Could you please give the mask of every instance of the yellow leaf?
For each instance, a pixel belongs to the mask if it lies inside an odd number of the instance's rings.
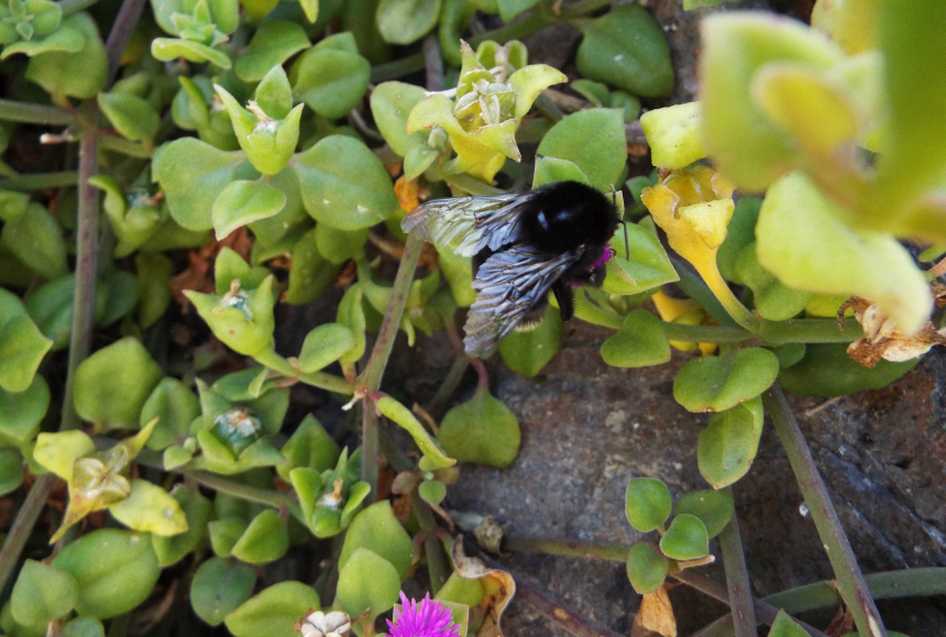
[[[640,607],[633,623],[634,629],[644,629],[651,632],[660,634],[664,637],[677,637],[677,628],[675,618],[670,600],[664,586],[654,592],[643,595]]]

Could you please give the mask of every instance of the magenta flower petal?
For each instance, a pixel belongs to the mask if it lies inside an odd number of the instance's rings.
[[[410,599],[401,591],[400,597],[401,605],[395,607],[392,620],[387,621],[389,637],[459,637],[459,626],[453,622],[451,611],[438,601],[432,600],[428,594],[419,602]]]

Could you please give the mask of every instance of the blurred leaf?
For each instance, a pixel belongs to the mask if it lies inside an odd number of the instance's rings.
[[[674,169],[683,168],[706,156],[702,136],[699,102],[695,101],[651,110],[641,115],[640,122],[651,151],[651,161],[654,166],[666,169]]]
[[[666,556],[676,560],[687,560],[701,558],[708,554],[708,534],[705,524],[696,516],[691,514],[683,513],[675,517],[660,540],[660,550]]]
[[[52,341],[43,336],[28,314],[18,297],[0,287],[0,360],[5,361],[0,367],[0,387],[3,391],[15,393],[25,391],[32,385],[41,361],[52,345]]]
[[[501,340],[499,346],[499,353],[505,365],[518,374],[530,378],[535,377],[555,356],[559,351],[562,332],[562,322],[560,312],[549,305],[537,326],[527,331],[514,331]]]
[[[811,293],[790,288],[784,285],[774,276],[761,266],[757,258],[756,244],[753,242],[744,247],[736,259],[735,272],[737,279],[752,290],[755,309],[762,318],[774,321],[782,321],[787,320],[802,312],[812,297]]]
[[[344,565],[339,570],[339,576],[334,605],[341,608],[351,616],[357,616],[364,612],[373,618],[391,609],[396,601],[400,590],[400,578],[394,566],[389,562],[368,549],[358,548],[350,556]]]
[[[72,575],[78,582],[79,599],[76,608],[80,615],[103,619],[114,617],[125,613],[136,607],[149,596],[160,575],[160,569],[147,535],[114,529],[101,529],[91,532],[66,545],[53,560],[52,566]]]
[[[50,400],[50,392],[47,384],[43,377],[37,374],[27,389],[21,392],[15,393],[0,389],[0,443],[21,448],[25,448],[33,439],[39,431],[41,423],[48,409]]]
[[[83,35],[83,48],[76,52],[63,51],[42,53],[31,58],[25,73],[26,79],[38,84],[47,92],[62,99],[68,96],[81,99],[93,98],[105,84],[107,69],[107,60],[105,47],[100,37],[95,23],[88,13],[75,13],[64,19],[61,28],[73,30]]]
[[[648,11],[639,5],[622,5],[613,9],[601,17],[591,20],[584,28],[584,37],[578,50],[576,62],[579,72],[582,76],[608,83],[643,97],[659,97],[669,95],[673,87],[674,75],[666,36],[658,23]]]
[[[36,203],[30,203],[25,213],[5,223],[0,234],[0,239],[6,248],[28,267],[46,279],[54,279],[68,271],[66,260],[66,247],[60,226],[46,208]]]
[[[710,539],[718,535],[728,524],[734,513],[734,503],[731,493],[727,491],[698,490],[689,492],[680,496],[675,503],[674,510],[677,514],[684,513],[689,513],[701,519],[706,527]],[[745,409],[744,405],[734,409]]]
[[[307,211],[318,221],[342,230],[356,230],[369,227],[383,220],[396,210],[397,204],[390,177],[377,157],[360,141],[347,136],[331,135],[321,140],[307,151],[296,156],[292,163],[300,182],[303,201]]]
[[[679,371],[674,381],[673,394],[678,403],[691,412],[721,412],[760,395],[774,382],[779,370],[778,360],[772,352],[763,348],[751,347],[718,356],[690,360]]]
[[[620,111],[613,109],[586,109],[569,115],[558,122],[546,133],[537,149],[538,156],[569,160],[577,165],[587,177],[591,184],[604,192],[616,184],[624,168],[627,156],[623,117]],[[588,144],[588,139],[595,139],[595,145]]]
[[[665,363],[670,360],[670,348],[660,320],[650,312],[643,310],[634,310],[625,318],[620,331],[606,339],[600,349],[601,358],[608,364],[615,367],[630,368],[646,367]]]
[[[156,323],[163,316],[170,304],[171,299],[170,280],[173,267],[172,261],[163,255],[142,253],[135,256],[135,264],[138,277],[138,288],[140,292],[140,299],[138,305],[138,320],[141,327],[145,329]]]
[[[282,64],[295,54],[309,46],[309,41],[304,29],[298,24],[288,20],[265,20],[256,30],[247,48],[236,60],[233,70],[240,79],[246,82],[258,82],[274,67]]]
[[[627,222],[617,229],[610,241],[610,245],[614,251],[614,256],[607,264],[606,276],[602,288],[607,293],[625,296],[638,294],[652,290],[666,284],[678,281],[679,277],[666,252],[658,236],[652,219],[646,218],[636,224]]]
[[[808,344],[802,361],[780,372],[779,381],[787,391],[801,395],[810,395],[828,397],[847,395],[862,391],[886,387],[903,376],[919,363],[919,358],[899,363],[882,360],[873,368],[866,368],[848,357],[846,344]]]
[[[668,488],[661,480],[652,478],[634,478],[629,481],[625,494],[626,504],[625,511],[628,520],[632,527],[641,532],[649,532],[662,527],[671,513],[672,505],[672,499]]]
[[[190,589],[190,602],[195,614],[210,626],[219,626],[227,616],[250,598],[257,578],[255,568],[235,561],[212,557],[200,565],[193,577]]]
[[[144,141],[153,139],[157,132],[160,125],[160,116],[148,101],[131,94],[114,92],[110,93],[98,93],[97,100],[100,109],[113,127],[124,137],[133,141]]]
[[[779,610],[768,634],[768,637],[803,637],[809,633],[799,625],[783,610]]]
[[[521,433],[517,418],[501,401],[494,397],[485,389],[478,389],[471,399],[450,409],[442,420],[438,438],[449,454],[463,462],[471,462],[501,468],[509,466],[517,457],[520,445]]]
[[[429,32],[435,25],[440,14],[441,0],[381,0],[378,6],[376,15],[377,23],[381,35],[386,42],[403,45],[410,44],[418,40]]]
[[[127,337],[95,352],[80,364],[76,371],[74,400],[77,413],[84,420],[92,423],[99,432],[113,429],[134,429],[138,427],[142,407],[162,376],[160,368],[140,342],[135,337]]]
[[[308,613],[321,607],[318,594],[309,586],[297,581],[287,580],[270,586],[248,600],[226,616],[225,621],[227,629],[236,637],[257,637],[264,634],[270,637],[298,637],[299,633],[295,627],[296,623]]]
[[[626,565],[626,570],[629,581],[636,592],[641,595],[655,591],[662,586],[669,570],[669,560],[657,550],[653,545],[646,542],[636,542],[629,550]]]
[[[62,617],[75,608],[78,598],[78,581],[68,573],[47,564],[27,558],[20,571],[14,584],[10,600],[13,617],[19,624],[30,625],[46,624]]]

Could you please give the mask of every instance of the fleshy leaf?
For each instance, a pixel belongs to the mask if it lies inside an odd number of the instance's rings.
[[[627,155],[622,111],[614,109],[587,109],[568,115],[558,122],[545,134],[537,150],[538,156],[569,160],[575,163],[587,177],[591,184],[601,190],[606,191],[616,184],[623,170]],[[595,144],[589,144],[588,139],[595,139]]]
[[[132,480],[131,485],[131,492],[128,497],[108,507],[111,514],[120,522],[131,529],[159,536],[171,536],[186,532],[188,528],[186,517],[178,502],[163,489],[145,480]]]
[[[236,637],[257,637],[264,634],[270,637],[298,637],[299,633],[295,627],[296,623],[308,613],[321,607],[318,594],[310,587],[301,582],[289,580],[277,583],[265,589],[242,604],[225,618],[226,628]]]
[[[329,119],[337,119],[343,117],[360,102],[368,86],[370,77],[370,63],[358,53],[343,49],[326,46],[324,40],[307,51],[293,64],[291,75],[294,95],[318,114]]]
[[[721,491],[702,490],[689,492],[681,496],[675,504],[674,509],[676,513],[688,513],[697,516],[704,522],[710,539],[719,534],[728,524],[734,512],[734,504],[731,492]]]
[[[530,378],[535,377],[553,359],[560,349],[562,330],[562,322],[560,312],[556,309],[549,306],[539,324],[534,328],[527,331],[514,331],[500,341],[499,352],[503,361],[510,369],[523,376]]]
[[[640,123],[651,150],[651,161],[654,166],[666,169],[676,169],[683,168],[706,156],[702,135],[699,102],[690,102],[651,110],[641,116]]]
[[[400,589],[400,578],[396,569],[391,563],[366,548],[358,548],[351,555],[343,567],[339,569],[339,576],[334,605],[340,607],[352,617],[365,613],[370,617],[374,617],[392,608],[398,597]]]
[[[308,47],[309,41],[304,29],[296,23],[284,20],[267,20],[260,25],[251,39],[248,47],[235,62],[233,70],[240,79],[246,82],[255,82],[260,80],[274,67],[282,64],[296,53]]]
[[[21,392],[15,393],[0,389],[0,443],[23,448],[31,442],[38,432],[43,418],[47,411],[50,400],[50,392],[46,382],[42,376],[36,375],[27,389]]]
[[[676,560],[687,560],[701,558],[708,554],[708,533],[706,527],[700,518],[691,514],[683,513],[676,516],[660,540],[660,550],[666,556]]]
[[[255,569],[245,564],[217,557],[213,557],[201,564],[194,574],[191,584],[189,596],[191,605],[198,617],[211,626],[219,626],[229,614],[250,598],[257,578]]]
[[[649,532],[662,527],[671,513],[672,505],[672,499],[669,490],[664,482],[658,479],[650,478],[634,478],[629,481],[626,491],[626,517],[633,528],[641,532]]]
[[[389,501],[382,500],[366,508],[354,516],[349,527],[338,559],[339,569],[343,569],[358,550],[368,549],[394,566],[400,577],[405,577],[412,563],[413,551],[410,537],[396,517]]]
[[[457,460],[446,455],[437,442],[427,431],[413,413],[402,404],[389,396],[384,395],[374,403],[380,413],[403,428],[409,433],[424,456],[423,460],[427,463],[427,470],[433,470],[445,468],[455,465]]]
[[[0,366],[0,390],[14,393],[25,391],[32,385],[42,359],[54,343],[42,334],[27,313],[19,298],[4,289],[0,288],[0,359],[5,362]]]
[[[378,5],[376,16],[377,25],[381,35],[386,42],[403,45],[410,44],[420,39],[434,27],[440,14],[441,0],[382,0]]]
[[[756,346],[716,356],[690,360],[679,371],[674,381],[673,394],[678,403],[691,412],[721,412],[758,396],[772,385],[779,371],[778,358],[770,351]]]
[[[669,560],[652,545],[646,542],[637,542],[629,549],[626,565],[626,570],[629,581],[636,592],[641,595],[655,591],[662,586],[669,570]]]
[[[253,222],[272,217],[279,213],[286,204],[286,196],[282,191],[263,181],[252,181],[238,180],[228,184],[213,203],[211,215],[217,239],[221,240],[238,228]]]
[[[315,327],[307,334],[298,358],[299,369],[306,373],[316,372],[336,361],[354,346],[354,337],[351,331],[347,326],[336,323],[329,323]]]
[[[12,616],[18,623],[29,626],[40,624],[44,625],[69,613],[75,606],[78,600],[78,581],[68,573],[47,564],[28,559],[23,565],[13,587],[10,600]]]
[[[452,456],[463,462],[471,462],[501,468],[507,467],[515,460],[520,446],[521,434],[517,418],[503,403],[484,389],[479,389],[471,399],[450,409],[443,418],[438,436],[445,449]]]
[[[637,368],[663,364],[670,360],[670,348],[660,320],[651,313],[644,310],[633,310],[625,319],[619,332],[609,337],[602,345],[600,351],[602,358],[608,365],[624,368]]]

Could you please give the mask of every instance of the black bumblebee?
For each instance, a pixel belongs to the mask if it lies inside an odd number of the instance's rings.
[[[529,192],[486,196],[470,196],[428,201],[403,220],[402,229],[406,232],[418,232],[425,239],[463,256],[473,257],[474,288],[477,294],[465,324],[464,350],[472,356],[485,357],[495,351],[498,341],[514,329],[539,321],[547,304],[547,291],[555,293],[563,320],[571,319],[574,311],[573,287],[588,284],[598,286],[604,279],[605,265],[614,253],[608,244],[620,221],[614,205],[600,191],[581,183],[569,181],[550,184]]]

